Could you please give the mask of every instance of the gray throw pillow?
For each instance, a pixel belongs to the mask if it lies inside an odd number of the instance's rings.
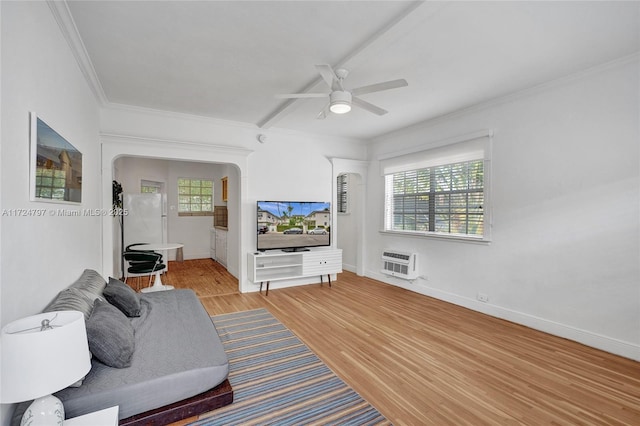
[[[134,331],[129,319],[116,307],[100,299],[96,299],[92,313],[86,323],[87,335],[89,348],[94,357],[108,366],[116,368],[124,368],[130,366],[135,347],[134,335]]]
[[[89,317],[93,308],[93,299],[77,288],[68,288],[61,291],[47,307],[42,312],[63,311],[71,310],[75,311],[79,311],[83,313],[85,317],[85,322]]]
[[[118,308],[128,317],[139,317],[141,308],[138,294],[126,284],[121,281],[114,278],[110,277],[109,282],[102,292],[107,301]]]
[[[68,287],[87,290],[93,293],[100,295],[106,284],[106,282],[99,273],[94,270],[90,269],[85,269],[79,278],[73,283]]]

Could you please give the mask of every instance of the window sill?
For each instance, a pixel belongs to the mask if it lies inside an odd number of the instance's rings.
[[[181,217],[201,216],[214,216],[214,213],[212,212],[180,212],[179,211],[178,216]]]
[[[380,230],[379,232],[383,234],[406,237],[429,238],[440,240],[461,242],[468,243],[487,245],[491,244],[491,240],[480,237],[473,237],[461,235],[453,235],[438,233],[416,232],[400,231]]]

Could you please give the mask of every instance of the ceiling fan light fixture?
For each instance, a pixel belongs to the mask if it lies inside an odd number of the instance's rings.
[[[346,90],[343,84],[343,80],[347,77],[348,73],[346,69],[339,68],[334,71],[330,65],[326,64],[315,65],[320,75],[331,91],[330,93],[308,93],[310,92],[276,95],[277,98],[284,99],[329,98],[329,101],[315,118],[322,119],[326,118],[328,113],[341,114],[349,113],[353,105],[379,116],[386,115],[388,111],[364,100],[359,97],[360,95],[404,87],[408,85],[407,81],[403,79],[392,80],[358,87],[354,89]],[[284,106],[271,116],[268,121],[274,120],[276,116],[284,111]]]
[[[337,101],[337,102],[331,104],[330,107],[330,111],[336,114],[342,114],[347,113],[351,110],[351,106],[347,103]]]
[[[336,114],[341,114],[348,113],[351,109],[351,105],[352,97],[350,92],[344,91],[333,91],[330,96],[330,103],[329,110]]]

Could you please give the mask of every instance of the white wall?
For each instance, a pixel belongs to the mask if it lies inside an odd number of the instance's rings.
[[[633,57],[478,108],[474,108],[378,139],[370,158],[412,147],[426,147],[437,141],[487,128],[494,130],[492,167],[493,183],[493,214],[492,243],[488,245],[420,238],[407,238],[382,234],[383,181],[376,160],[371,163],[367,211],[374,212],[368,226],[367,275],[423,293],[636,359],[640,359],[639,188],[639,60]],[[420,252],[421,273],[425,278],[412,283],[380,275],[380,250],[385,247]],[[489,302],[485,304],[475,300],[478,292],[488,294]]]
[[[165,113],[134,108],[106,108],[101,111],[101,125],[103,136],[103,153],[108,152],[108,156],[131,155],[131,150],[136,150],[144,156],[153,151],[153,157],[181,160],[227,163],[230,178],[236,175],[237,179],[230,181],[228,206],[230,231],[228,241],[229,271],[240,279],[240,291],[256,291],[257,287],[246,280],[246,257],[248,252],[255,251],[256,200],[265,199],[318,200],[331,200],[333,184],[331,156],[363,160],[366,156],[366,146],[359,141],[298,133],[274,129],[258,129],[252,126],[178,114]],[[246,166],[224,158],[227,149],[233,155],[237,152],[246,152]],[[110,186],[112,164],[106,165],[103,157],[103,188]],[[105,260],[105,274],[111,273],[114,264],[110,254]],[[255,137],[260,133],[268,135],[265,143],[259,143]],[[105,234],[111,234],[113,225],[105,223]],[[123,142],[110,143],[105,141],[119,139]],[[277,283],[273,288],[293,283]],[[230,261],[234,258],[238,259],[235,265]]]
[[[50,214],[58,209],[96,209],[101,207],[99,196],[99,178],[98,108],[46,2],[2,2],[1,17],[2,36],[1,43],[1,122],[1,204],[3,209],[45,209],[45,215],[40,217],[3,216],[1,220],[1,246],[2,256],[0,260],[1,312],[2,326],[18,318],[37,313],[63,288],[79,277],[85,267],[101,270],[101,230],[99,217],[62,217]],[[29,111],[36,111],[52,127],[83,153],[82,205],[74,206],[29,201]],[[10,411],[8,405],[2,405],[2,424],[7,424]]]
[[[160,160],[151,158],[131,157],[120,157],[114,162],[115,174],[115,178],[123,186],[123,193],[140,193],[141,180],[147,180],[165,183],[165,193],[169,172],[169,162],[165,160]]]
[[[40,217],[4,216],[2,222],[2,323],[39,311],[54,297],[57,292],[77,278],[84,268],[101,269],[100,255],[101,239],[99,217],[61,217],[56,214],[56,209],[72,210],[101,208],[98,194],[99,178],[98,107],[46,3],[42,2],[5,2],[2,9],[2,152],[2,204],[4,209],[46,209],[46,214]],[[82,202],[80,206],[29,201],[29,111],[35,111],[55,130],[83,153]]]

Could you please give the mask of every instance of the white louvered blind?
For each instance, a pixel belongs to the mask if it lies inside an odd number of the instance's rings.
[[[338,213],[347,213],[348,203],[348,194],[347,189],[348,183],[346,174],[342,174],[337,177],[337,209]]]
[[[381,161],[385,182],[385,207],[384,230],[389,231],[428,235],[432,234],[467,237],[477,239],[488,239],[487,219],[488,185],[490,150],[489,136],[437,148],[392,158]]]

